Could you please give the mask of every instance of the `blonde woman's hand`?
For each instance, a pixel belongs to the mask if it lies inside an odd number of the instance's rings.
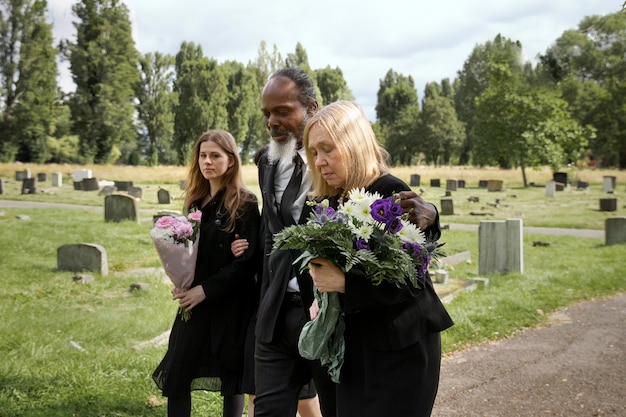
[[[314,258],[309,263],[310,274],[317,288],[321,292],[336,292],[345,293],[345,274],[332,262],[323,258]]]

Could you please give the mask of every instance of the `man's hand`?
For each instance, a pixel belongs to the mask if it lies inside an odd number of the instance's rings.
[[[430,203],[423,200],[421,196],[412,191],[403,191],[396,194],[400,199],[400,203],[404,213],[408,213],[409,217],[408,220],[417,226],[420,230],[424,231],[435,223],[437,214],[435,207]]]

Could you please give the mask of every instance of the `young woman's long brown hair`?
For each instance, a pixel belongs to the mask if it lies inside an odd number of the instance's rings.
[[[200,204],[207,196],[212,195],[209,181],[203,177],[199,163],[200,146],[204,142],[211,141],[218,145],[228,156],[232,162],[232,166],[223,174],[222,185],[224,192],[224,205],[230,215],[230,221],[223,229],[231,233],[234,229],[235,221],[244,203],[257,201],[256,197],[244,184],[241,175],[241,164],[235,140],[230,133],[222,130],[214,129],[202,134],[194,146],[191,158],[185,195],[184,207],[188,210],[195,204]]]

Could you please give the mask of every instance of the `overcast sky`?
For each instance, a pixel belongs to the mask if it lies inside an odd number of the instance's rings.
[[[276,46],[283,57],[294,52],[299,41],[307,52],[311,68],[339,67],[356,99],[365,109],[371,121],[375,121],[376,96],[380,81],[390,69],[414,79],[420,101],[426,83],[447,78],[453,80],[476,45],[492,40],[498,34],[522,44],[525,58],[533,62],[566,30],[575,29],[585,16],[610,14],[621,9],[624,0],[526,0],[522,1],[488,0],[388,0],[381,1],[353,0],[316,0],[312,1],[282,0],[267,1],[246,0],[127,0],[136,46],[141,53],[157,51],[176,55],[183,40],[202,45],[204,54],[221,62],[231,59],[245,64],[256,59],[261,41],[265,41],[270,51]],[[71,7],[75,0],[47,0],[55,38],[75,40]],[[65,91],[73,89],[73,84],[66,68],[61,68],[60,82]]]

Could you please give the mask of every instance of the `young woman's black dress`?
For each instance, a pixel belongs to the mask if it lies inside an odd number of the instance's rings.
[[[242,214],[237,218],[235,231],[228,233],[223,230],[230,218],[223,206],[223,194],[220,193],[203,208],[196,267],[193,286],[202,285],[207,298],[192,310],[191,318],[185,322],[177,313],[171,332],[167,353],[153,374],[153,379],[165,397],[176,397],[187,394],[191,390],[219,391],[223,395],[232,395],[242,393],[242,381],[245,339],[255,300],[255,273],[258,260],[256,256],[260,219],[258,204],[254,202],[247,203]],[[234,258],[230,246],[236,235],[249,240],[250,247],[241,258]]]

